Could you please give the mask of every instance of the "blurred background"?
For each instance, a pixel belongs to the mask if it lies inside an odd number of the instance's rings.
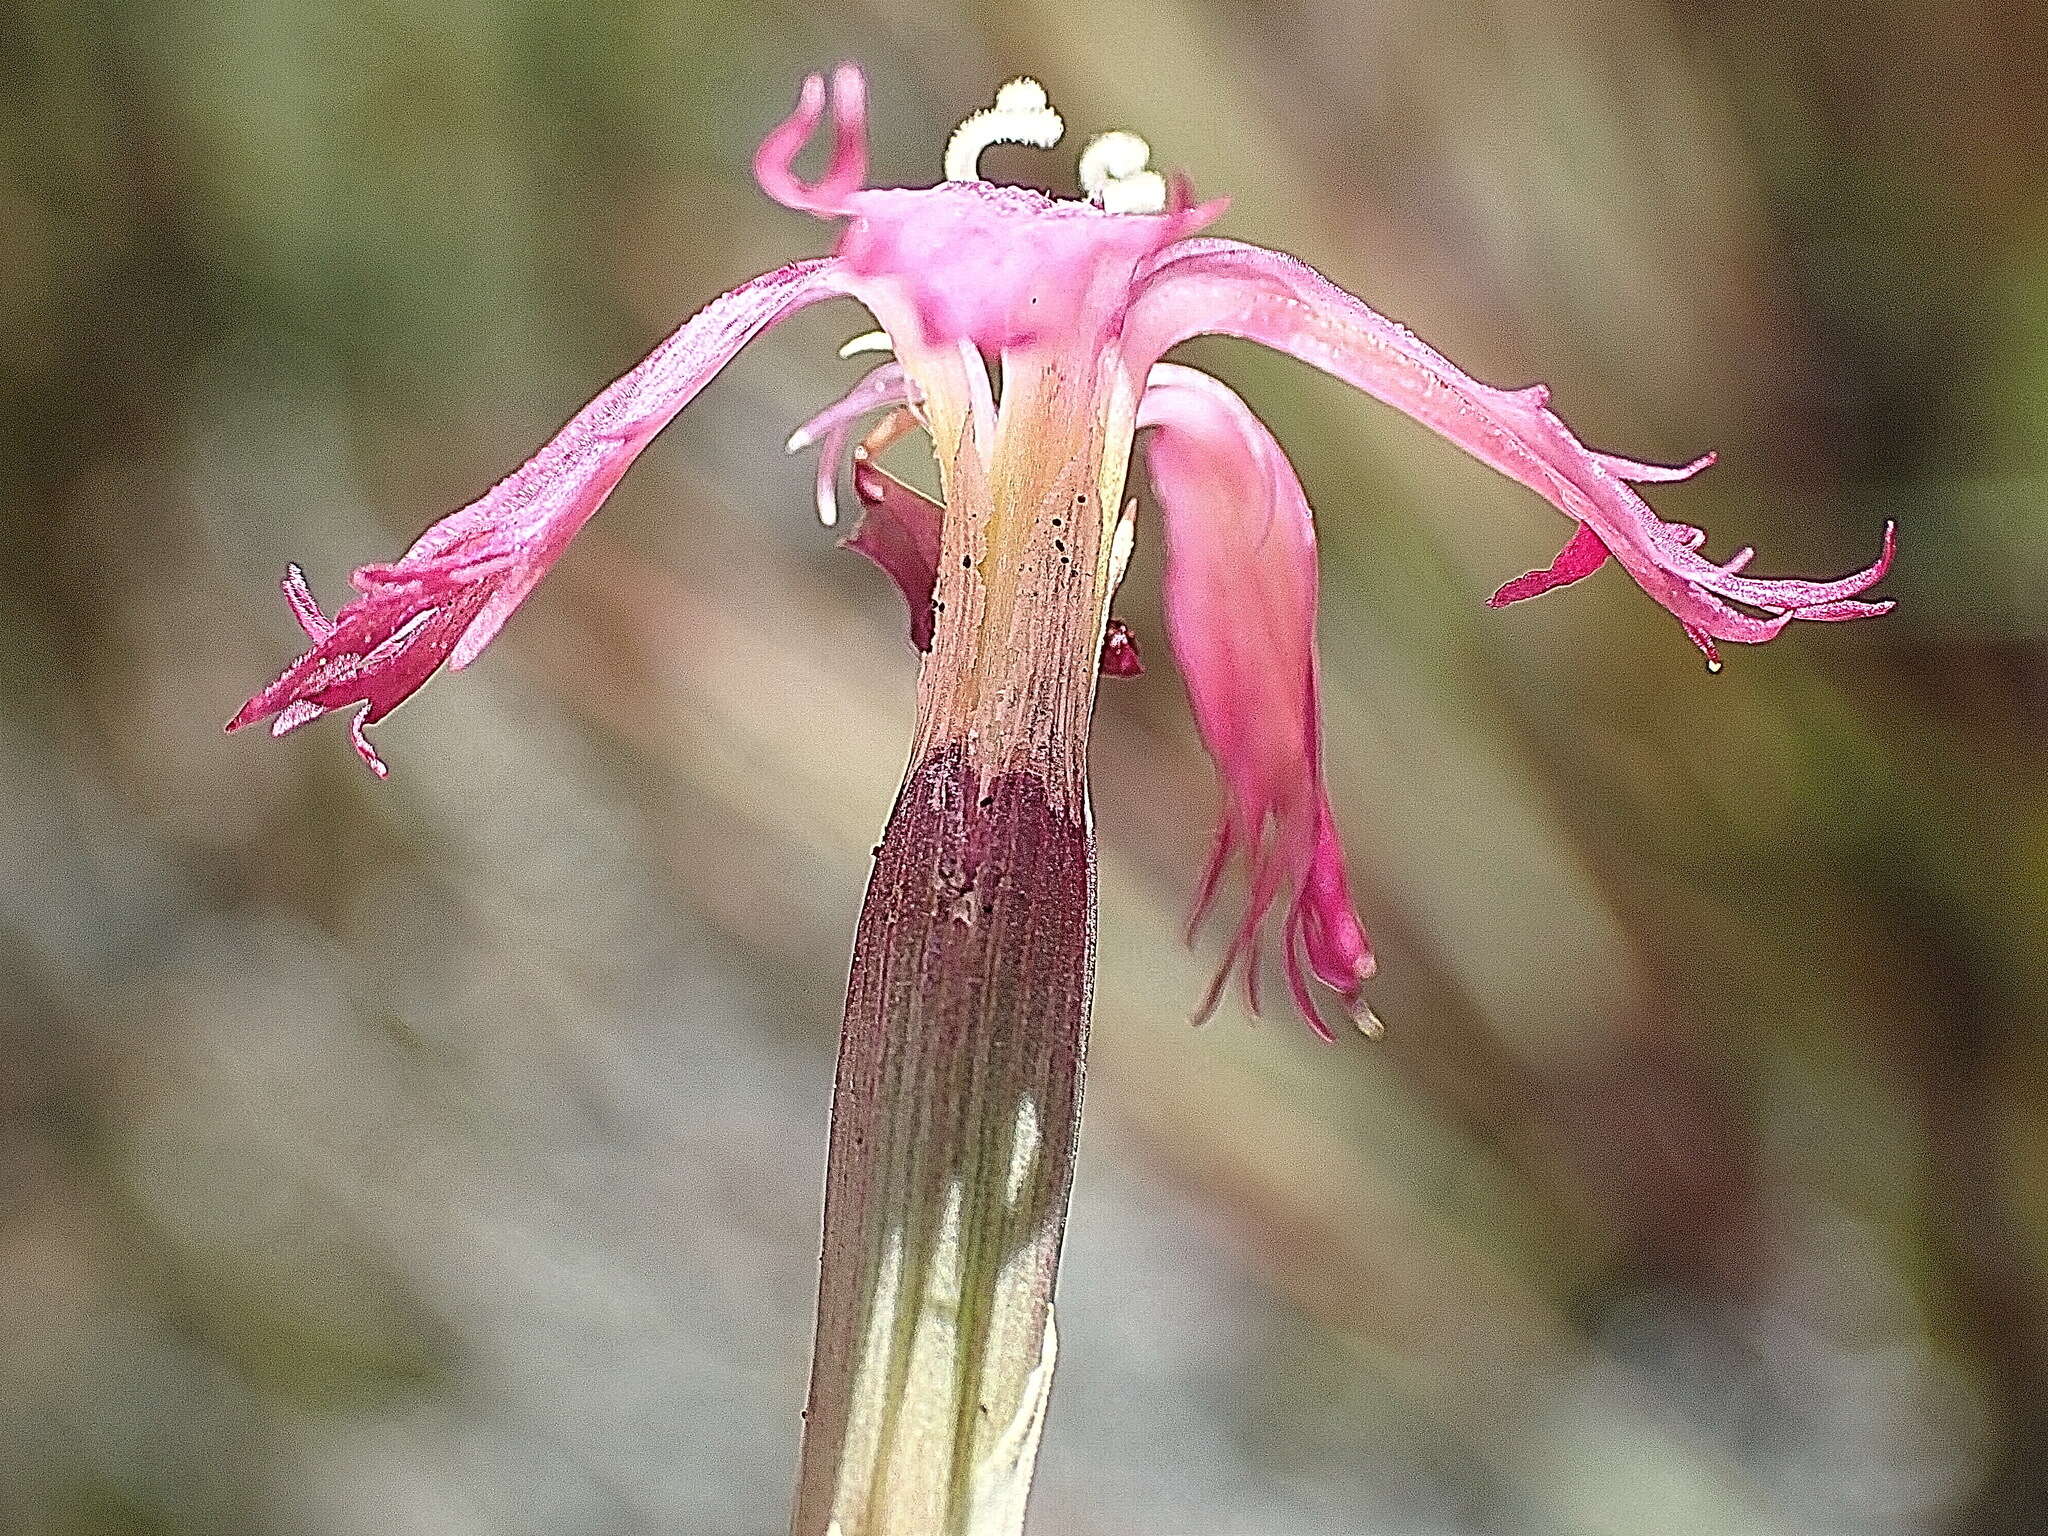
[[[808,1349],[831,1061],[853,915],[907,745],[915,667],[887,584],[817,526],[784,433],[850,382],[851,307],[809,311],[743,356],[654,449],[478,668],[438,682],[380,731],[392,779],[365,774],[331,720],[279,744],[219,726],[299,645],[274,581],[296,558],[324,597],[502,474],[686,312],[751,273],[824,248],[828,232],[761,199],[746,165],[807,67],[857,56],[873,76],[879,180],[931,180],[948,128],[1019,71],[1044,78],[1071,126],[1060,152],[996,151],[989,172],[1066,189],[1087,134],[1126,125],[1233,207],[1222,232],[1296,251],[1496,384],[1544,380],[1589,442],[1671,462],[1715,446],[1720,467],[1654,499],[1771,574],[1836,574],[1871,558],[1886,517],[1903,528],[1890,618],[1794,631],[1709,677],[1675,625],[1614,570],[1534,605],[1489,613],[1483,597],[1558,548],[1557,514],[1395,415],[1298,366],[1219,342],[1189,351],[1242,388],[1292,450],[1322,519],[1329,776],[1382,968],[1387,1042],[1320,1046],[1288,1015],[1186,1024],[1215,955],[1178,942],[1216,799],[1157,620],[1157,549],[1144,549],[1122,601],[1152,670],[1105,686],[1095,749],[1104,949],[1086,1141],[1062,1295],[1062,1372],[1034,1511],[1044,1536],[1533,1533],[2018,1533],[2048,1530],[2048,1052],[2047,671],[2048,17],[1988,0],[1380,0],[776,4],[15,0],[0,19],[0,1215],[0,1529],[25,1534],[770,1533],[784,1529]]]

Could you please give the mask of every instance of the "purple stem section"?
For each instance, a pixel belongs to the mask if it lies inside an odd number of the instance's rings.
[[[847,1536],[980,1530],[984,1516],[971,1509],[978,1468],[1021,1432],[1020,1417],[1042,1412],[1047,1329],[1071,1182],[1094,964],[1095,862],[1092,832],[1080,807],[1060,808],[1037,772],[1012,769],[985,782],[957,744],[940,748],[910,772],[885,832],[859,923],[834,1098],[818,1331],[795,1526],[798,1536],[824,1536],[835,1520]]]

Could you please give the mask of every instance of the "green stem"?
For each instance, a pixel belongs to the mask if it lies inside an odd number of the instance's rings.
[[[1004,409],[1040,423],[1037,433],[1006,432],[988,465],[969,447],[951,463],[933,647],[923,670],[914,763],[883,837],[858,929],[834,1098],[817,1334],[794,1526],[796,1536],[1012,1536],[1019,1531],[1053,1372],[1052,1299],[1072,1177],[1094,967],[1095,854],[1086,801],[1085,748],[1109,585],[1106,532],[1121,484],[1129,411],[1026,412],[1035,397],[1065,398],[1054,375],[1035,381],[1014,368]]]

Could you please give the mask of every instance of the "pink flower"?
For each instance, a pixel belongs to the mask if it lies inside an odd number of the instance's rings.
[[[795,112],[762,142],[754,172],[771,199],[842,226],[834,255],[781,268],[715,300],[588,406],[518,472],[427,531],[398,562],[355,571],[356,597],[325,618],[294,567],[284,592],[313,646],[235,716],[231,730],[274,716],[274,734],[353,704],[356,750],[383,773],[363,734],[439,669],[473,661],[651,440],[747,341],[795,311],[829,297],[853,297],[878,320],[890,359],[791,439],[791,448],[820,445],[819,512],[832,523],[841,463],[861,421],[883,417],[850,453],[861,522],[846,543],[883,568],[907,599],[913,643],[925,650],[957,573],[939,554],[961,490],[1002,478],[1009,455],[1086,452],[1100,493],[1041,508],[1057,549],[1063,516],[1092,519],[1105,610],[1094,615],[1106,672],[1137,671],[1128,630],[1104,619],[1133,528],[1121,494],[1125,463],[1141,429],[1166,541],[1166,619],[1201,734],[1220,771],[1225,800],[1213,858],[1195,908],[1200,920],[1233,856],[1244,862],[1249,897],[1203,1011],[1237,967],[1255,998],[1261,932],[1279,910],[1285,973],[1304,1016],[1328,1034],[1310,977],[1357,1010],[1374,958],[1351,898],[1321,766],[1315,644],[1316,560],[1310,507],[1283,452],[1240,399],[1212,378],[1159,360],[1177,343],[1204,333],[1239,336],[1291,354],[1389,403],[1555,505],[1573,529],[1553,564],[1506,583],[1490,601],[1499,607],[1588,576],[1612,556],[1718,666],[1715,641],[1764,642],[1794,619],[1830,621],[1882,614],[1891,604],[1862,597],[1890,567],[1893,529],[1872,566],[1834,582],[1750,578],[1748,549],[1718,564],[1701,553],[1703,532],[1658,518],[1632,486],[1685,479],[1712,459],[1667,469],[1589,450],[1550,408],[1542,385],[1507,391],[1479,383],[1405,330],[1287,255],[1198,233],[1224,211],[1148,168],[1145,145],[1127,133],[1100,136],[1082,156],[1083,201],[980,180],[978,156],[992,142],[1054,143],[1062,125],[1034,82],[1014,81],[953,136],[942,182],[925,188],[867,187],[865,80],[852,65],[805,81]],[[913,490],[874,462],[888,442],[919,428],[930,436],[947,504]],[[805,183],[792,167],[831,109],[833,145],[823,176]]]

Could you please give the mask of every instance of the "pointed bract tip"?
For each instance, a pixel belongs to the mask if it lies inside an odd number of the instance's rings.
[[[1145,668],[1136,638],[1125,621],[1112,617],[1107,623],[1100,659],[1100,670],[1106,677],[1131,678],[1144,674]]]
[[[1592,528],[1581,522],[1575,528],[1573,535],[1548,567],[1531,571],[1504,584],[1487,599],[1487,607],[1496,609],[1529,599],[1559,587],[1580,581],[1597,571],[1609,558],[1609,550]]]

